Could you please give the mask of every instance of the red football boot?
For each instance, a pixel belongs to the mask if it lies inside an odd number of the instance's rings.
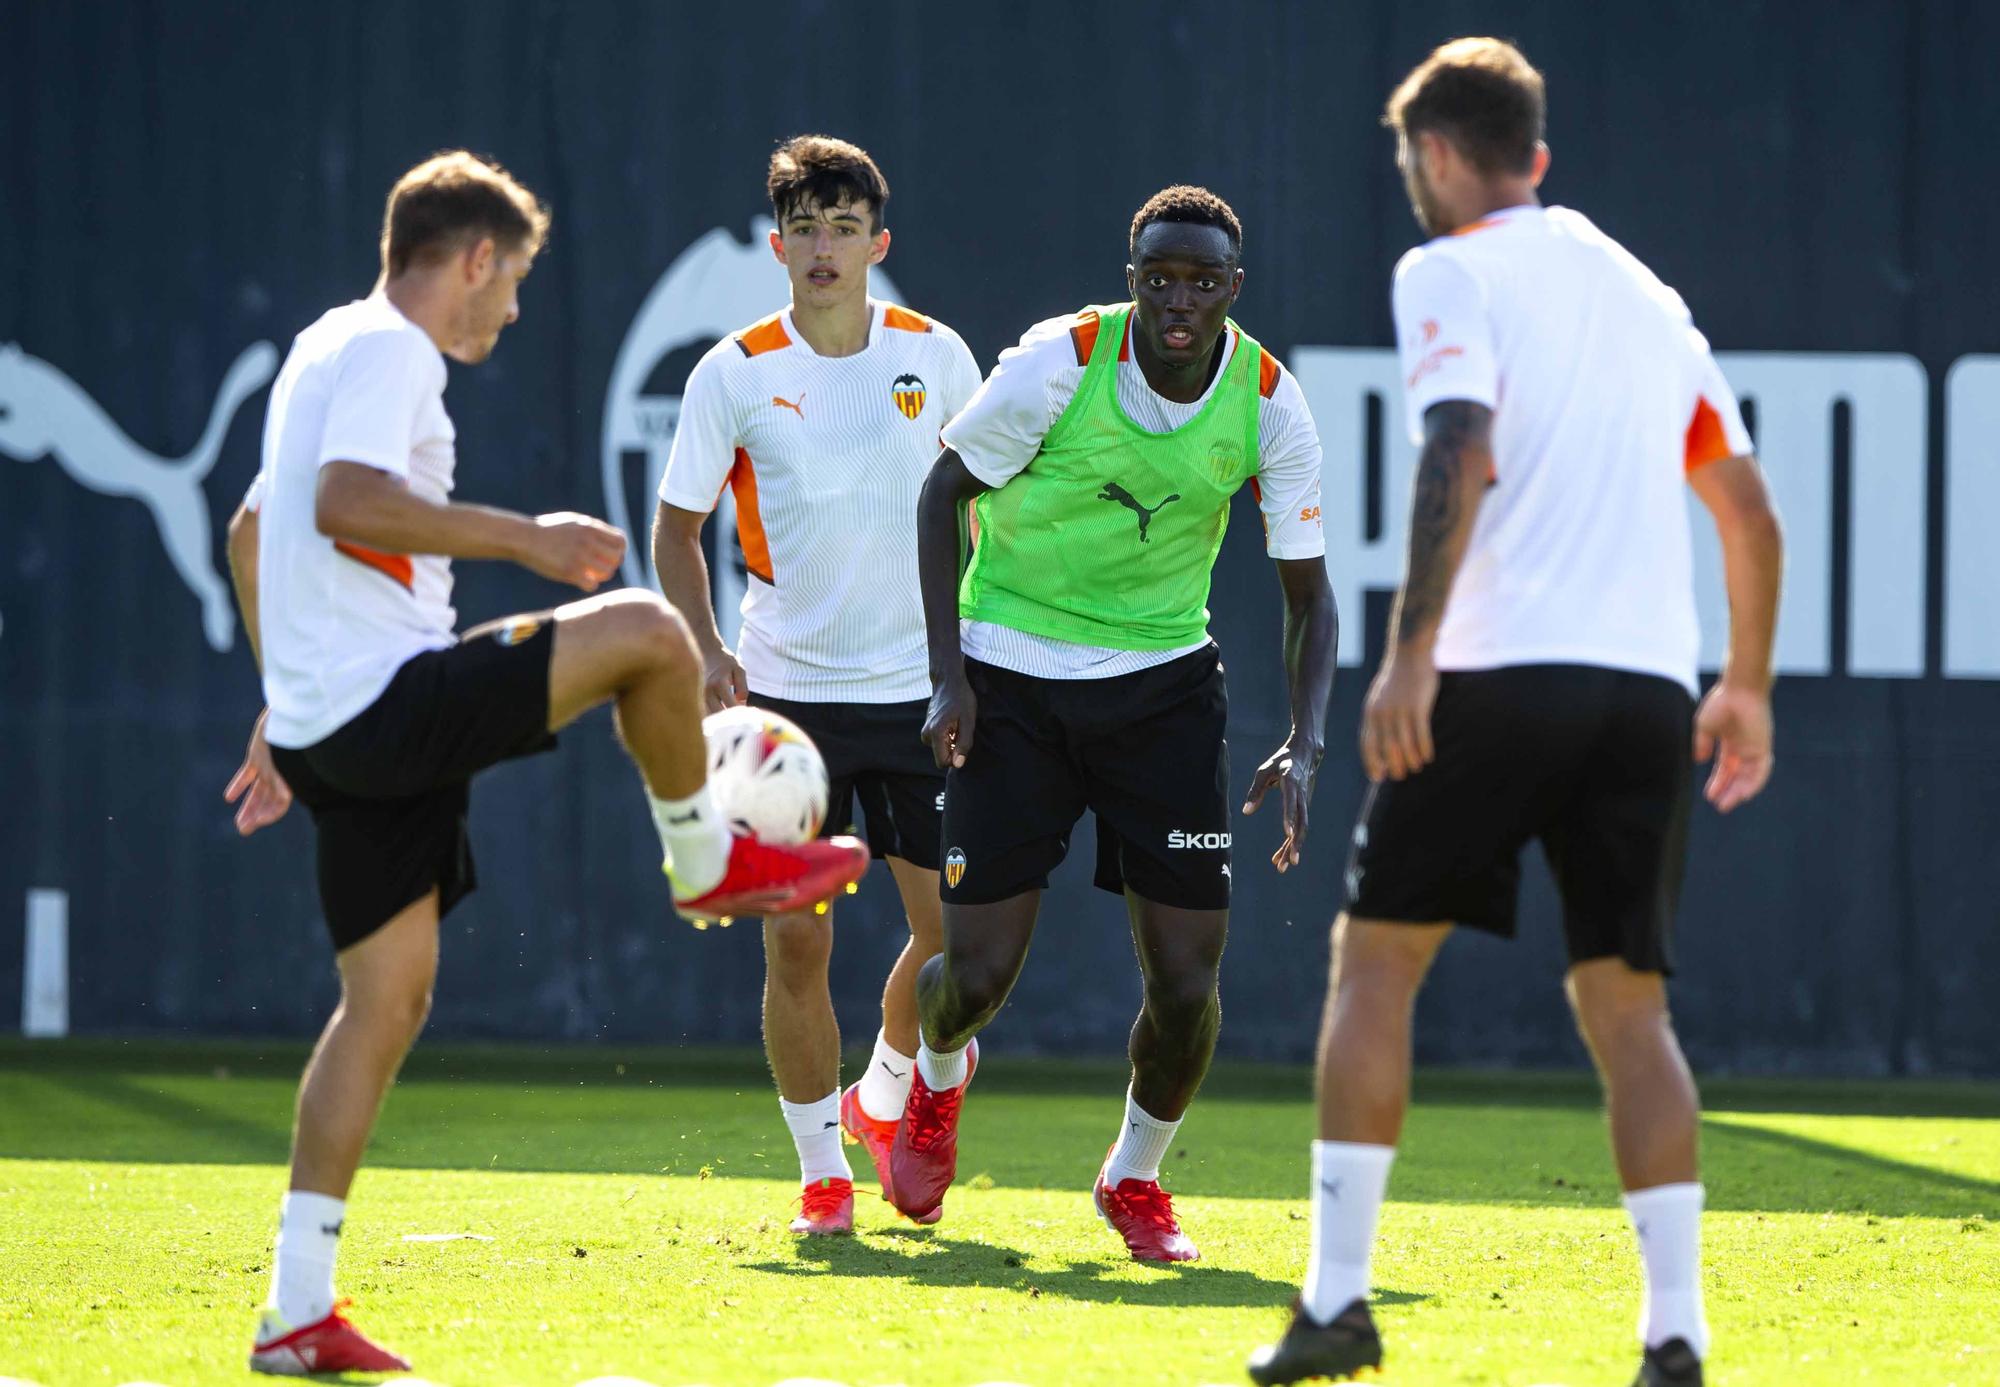
[[[738,915],[768,915],[794,913],[816,908],[856,883],[869,866],[869,849],[859,838],[843,835],[792,846],[774,845],[746,835],[732,837],[730,857],[722,881],[701,896],[675,900],[675,908],[682,916],[699,923],[729,920]]]
[[[249,1361],[250,1370],[266,1374],[296,1376],[355,1372],[374,1373],[410,1370],[410,1362],[366,1339],[340,1312],[352,1302],[342,1299],[325,1318],[291,1330],[273,1308],[264,1310]]]
[[[918,1065],[902,1119],[897,1126],[890,1153],[889,1182],[891,1201],[900,1212],[919,1222],[934,1222],[941,1213],[942,1201],[956,1174],[957,1131],[964,1095],[977,1068],[978,1052],[976,1039],[968,1044],[966,1078],[959,1087],[941,1092],[930,1089]]]
[[[852,1233],[854,1221],[854,1196],[852,1180],[828,1177],[803,1188],[800,1199],[801,1213],[789,1226],[792,1233],[805,1235],[839,1235]]]
[[[1109,1151],[1094,1188],[1095,1207],[1108,1226],[1121,1235],[1134,1261],[1181,1262],[1198,1260],[1199,1250],[1183,1232],[1172,1207],[1172,1198],[1156,1181],[1122,1180],[1114,1190],[1106,1181]]]
[[[840,1106],[842,1129],[847,1140],[864,1148],[874,1163],[884,1200],[893,1202],[890,1184],[891,1150],[898,1125],[896,1121],[878,1119],[868,1114],[859,1102],[859,1084],[854,1084],[843,1093]],[[915,1221],[922,1225],[934,1224],[942,1217],[942,1211],[940,1207]]]

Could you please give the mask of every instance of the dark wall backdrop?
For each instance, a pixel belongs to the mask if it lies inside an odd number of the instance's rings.
[[[607,382],[642,301],[681,252],[714,227],[747,234],[772,140],[806,128],[844,133],[875,151],[893,185],[891,274],[903,298],[959,327],[985,366],[1032,320],[1121,293],[1125,226],[1136,204],[1165,182],[1205,182],[1233,200],[1248,228],[1241,321],[1273,348],[1388,346],[1387,274],[1416,235],[1376,116],[1392,83],[1438,40],[1473,31],[1516,37],[1551,82],[1549,199],[1582,207],[1680,289],[1722,351],[1908,353],[1924,368],[1928,427],[1896,460],[1898,483],[1928,498],[1928,532],[1903,536],[1923,567],[1922,673],[1881,679],[1845,674],[1854,491],[1834,450],[1832,672],[1780,683],[1780,768],[1767,796],[1728,821],[1697,811],[1674,997],[1689,1047],[1705,1065],[1850,1071],[1999,1070],[2000,682],[1944,676],[1945,372],[1961,356],[1994,350],[1998,7],[1967,0],[1723,3],[1000,4],[355,3],[335,6],[0,1],[0,339],[0,538],[0,1026],[18,1016],[25,892],[67,890],[77,1029],[307,1033],[335,996],[302,815],[243,843],[219,797],[260,701],[246,645],[217,650],[145,504],[77,483],[94,458],[197,453],[208,534],[190,550],[222,573],[221,527],[257,467],[261,388],[199,449],[231,363],[370,286],[382,197],[401,170],[441,146],[491,151],[555,205],[555,236],[493,361],[451,373],[463,496],[523,509],[603,512]],[[670,914],[644,804],[600,714],[565,735],[563,751],[484,779],[473,811],[483,889],[448,920],[433,1030],[459,1035],[753,1041],[762,963],[754,929],[693,933]],[[1337,688],[1306,865],[1281,880],[1263,862],[1278,838],[1273,810],[1241,823],[1223,1045],[1238,1055],[1308,1055],[1348,831],[1363,788],[1350,741],[1367,671],[1348,667]],[[1559,930],[1537,857],[1516,945],[1454,941],[1422,1006],[1423,1055],[1470,1062],[1573,1062],[1579,1054],[1561,1007]],[[1041,941],[994,1041],[1052,1051],[1117,1049],[1138,999],[1121,905],[1087,887],[1087,830],[1045,906]],[[1230,673],[1236,782],[1284,735],[1278,592],[1246,498],[1220,564],[1212,609]],[[882,873],[839,914],[835,990],[850,1040],[864,1041],[901,926]],[[458,606],[468,623],[561,596],[524,573],[461,564]],[[649,395],[668,397],[718,323],[643,372]],[[1336,577],[1367,497],[1328,493]],[[619,479],[644,515],[644,449],[624,449]],[[1379,649],[1381,595],[1343,613]]]

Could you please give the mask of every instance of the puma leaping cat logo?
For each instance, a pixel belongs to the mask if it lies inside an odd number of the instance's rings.
[[[1169,504],[1183,498],[1177,493],[1169,495],[1156,505],[1149,508],[1143,505],[1119,484],[1112,482],[1106,484],[1096,499],[1116,502],[1135,512],[1137,516],[1141,543],[1149,541],[1147,532],[1153,516]]]
[[[216,461],[230,423],[241,404],[271,379],[279,358],[270,342],[257,342],[243,351],[226,373],[202,435],[191,452],[178,459],[163,458],[137,446],[84,390],[57,368],[11,344],[0,344],[0,450],[25,463],[51,457],[77,483],[98,493],[139,499],[151,512],[167,555],[180,577],[201,604],[203,630],[210,647],[221,652],[232,646],[236,619],[230,589],[215,567],[209,509],[201,484]]]

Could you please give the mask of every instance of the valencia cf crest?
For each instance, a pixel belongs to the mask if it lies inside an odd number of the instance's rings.
[[[914,421],[923,410],[927,394],[924,382],[917,375],[905,373],[896,378],[892,387],[894,400],[900,412],[907,418]]]
[[[966,870],[967,860],[963,851],[955,847],[946,854],[944,872],[947,887],[956,888],[962,880]]]

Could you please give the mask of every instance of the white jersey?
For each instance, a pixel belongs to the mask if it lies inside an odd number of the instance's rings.
[[[1091,350],[1075,334],[1084,320],[1073,314],[1038,323],[1006,352],[966,409],[947,425],[943,437],[975,478],[997,489],[1028,467],[1049,431],[1068,407],[1085,374]],[[1260,381],[1259,451],[1256,489],[1265,524],[1267,553],[1274,559],[1319,558],[1325,551],[1320,505],[1322,450],[1316,427],[1297,381],[1266,351]],[[961,622],[962,648],[969,657],[1032,676],[1063,679],[1112,677],[1159,665],[1204,647],[1207,639],[1178,649],[1138,651],[1081,645],[985,622]],[[1219,370],[1201,399],[1183,404],[1155,393],[1130,353],[1132,316],[1116,367],[1117,401],[1134,424],[1151,433],[1170,433],[1184,426],[1201,412],[1223,375]],[[1234,351],[1236,335],[1232,328],[1220,345],[1224,354]]]
[[[1736,401],[1681,298],[1621,246],[1572,209],[1513,207],[1408,252],[1396,268],[1393,297],[1410,435],[1421,443],[1424,411],[1441,400],[1465,400],[1492,407],[1494,473],[1449,597],[1435,648],[1439,669],[1470,670],[1530,663],[1579,663],[1666,676],[1695,692],[1698,637],[1684,478],[1696,466],[1752,450]]]
[[[737,653],[753,691],[798,702],[891,703],[929,697],[928,658],[919,588],[915,519],[918,492],[939,451],[939,427],[969,399],[979,382],[977,363],[950,328],[909,310],[871,300],[869,342],[858,354],[823,358],[802,338],[788,309],[718,342],[691,372],[658,497],[674,507],[707,514],[727,484],[734,492],[739,533],[749,575]]]
[[[442,556],[389,554],[334,540],[318,531],[315,516],[319,469],[334,460],[358,463],[389,473],[425,499],[443,504],[453,487],[456,433],[441,400],[447,377],[444,359],[428,335],[379,294],[329,311],[297,336],[270,393],[262,444],[262,464],[245,503],[259,514],[258,615],[269,743],[294,750],[314,745],[370,706],[407,659],[455,643],[450,561]]]

